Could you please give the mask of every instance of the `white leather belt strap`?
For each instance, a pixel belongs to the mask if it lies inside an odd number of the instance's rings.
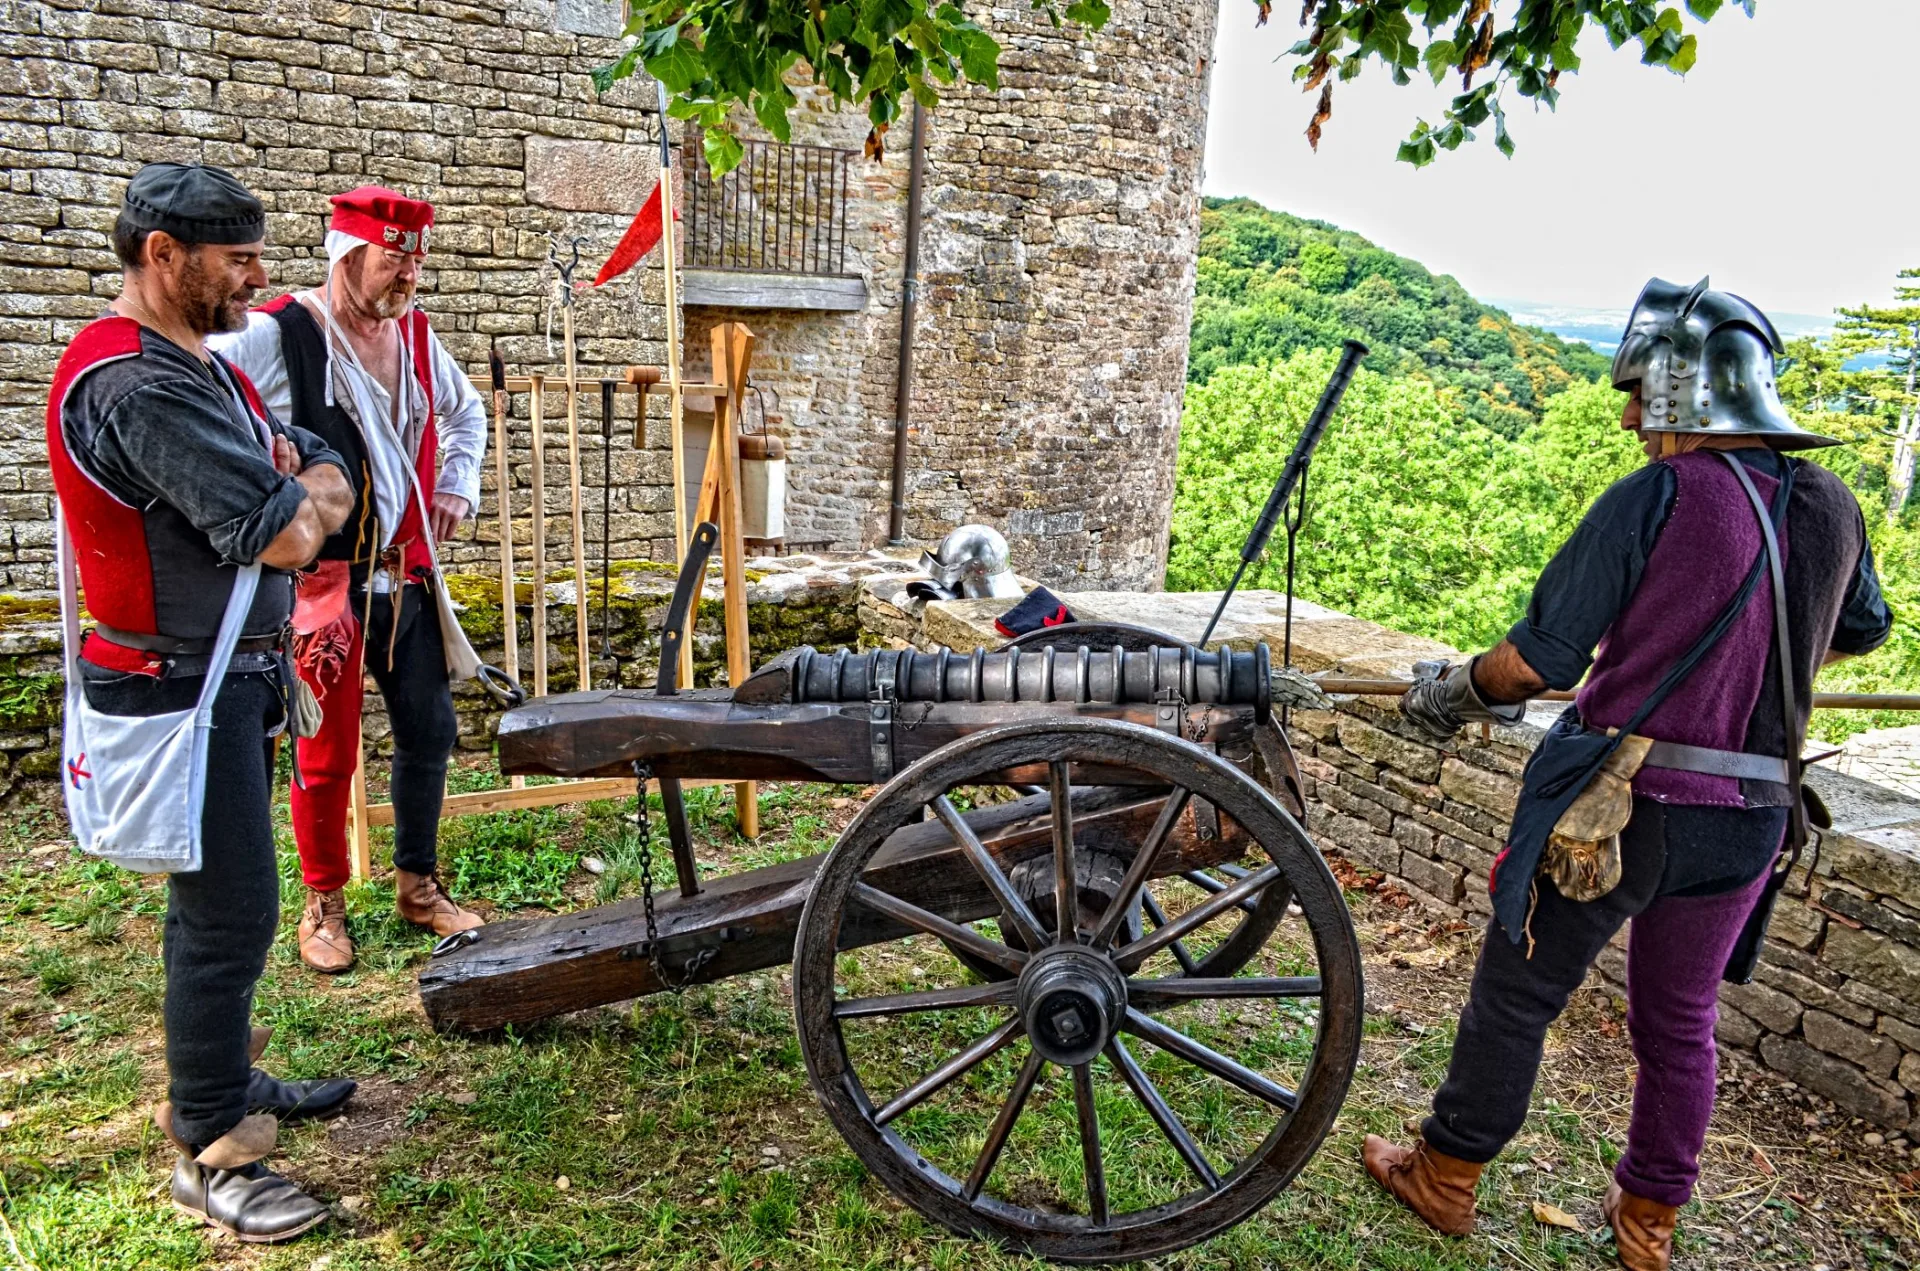
[[[1643,766],[1688,771],[1723,777],[1788,784],[1792,780],[1787,762],[1784,758],[1655,740],[1649,749]]]

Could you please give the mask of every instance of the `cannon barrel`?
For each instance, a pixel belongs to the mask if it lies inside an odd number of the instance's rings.
[[[1250,706],[1264,723],[1270,700],[1270,664],[1264,644],[1246,652],[1222,648],[1211,653],[1183,645],[1131,651],[1118,647],[1058,646],[964,653],[947,649],[818,652],[809,647],[793,650],[748,681],[784,677],[786,684],[758,684],[795,703],[867,701],[879,696],[905,702],[963,702],[1096,704],[1144,704],[1174,699],[1189,705]],[[736,701],[755,696],[744,686]]]

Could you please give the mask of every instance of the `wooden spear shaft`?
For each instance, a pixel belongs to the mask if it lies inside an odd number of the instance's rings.
[[[517,683],[520,671],[517,631],[517,603],[511,511],[511,467],[508,449],[508,424],[509,396],[505,386],[504,365],[495,351],[490,358],[493,386],[496,464],[496,489],[499,525],[499,539],[505,672]],[[518,789],[524,787],[524,777],[512,778],[513,788]]]
[[[1813,709],[1884,710],[1920,710],[1920,694],[1828,693],[1812,694]],[[1328,675],[1312,677],[1322,690],[1331,694],[1400,696],[1413,687],[1412,681],[1340,677]],[[1575,699],[1574,691],[1547,690],[1533,695],[1531,701],[1567,702]]]
[[[587,579],[584,551],[584,532],[578,414],[578,386],[572,315],[572,298],[569,290],[562,305],[567,403],[569,486],[571,509],[571,544],[575,589],[575,620],[578,667],[578,687],[582,692],[591,689],[591,660]],[[570,289],[570,280],[563,279],[562,285]]]
[[[538,698],[547,693],[547,675],[546,528],[544,445],[544,376],[536,374],[530,377],[530,410],[532,418],[531,440],[532,558],[533,581],[531,622],[534,694]]]
[[[667,92],[663,83],[657,86],[660,135],[660,176],[662,199],[662,227],[661,246],[663,267],[667,373],[669,389],[673,512],[676,563],[684,559],[688,543],[682,383],[677,276],[677,230],[674,214],[676,204],[670,144],[667,133]],[[679,682],[684,688],[693,685],[692,642],[683,638],[679,646]]]

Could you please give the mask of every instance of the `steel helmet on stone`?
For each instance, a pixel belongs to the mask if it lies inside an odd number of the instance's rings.
[[[969,523],[948,533],[934,552],[923,552],[920,563],[940,592],[948,598],[1017,597],[1025,592],[1010,570],[1010,550],[1004,535],[989,526]]]
[[[1776,385],[1776,358],[1785,348],[1770,320],[1755,305],[1732,293],[1712,290],[1704,277],[1690,289],[1655,277],[1645,285],[1630,315],[1612,369],[1612,384],[1623,391],[1641,385],[1642,431],[1753,436],[1778,450],[1808,449],[1841,443],[1799,428],[1781,402]]]

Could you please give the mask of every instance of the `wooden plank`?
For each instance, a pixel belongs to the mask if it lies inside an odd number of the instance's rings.
[[[569,777],[616,776],[630,772],[635,761],[647,762],[657,775],[866,784],[874,780],[868,702],[754,704],[733,702],[725,691],[692,693],[663,698],[638,690],[601,690],[593,693],[556,695],[531,702],[504,715],[497,738],[501,771]],[[910,702],[899,707],[901,725],[893,733],[895,771],[956,739],[1017,719],[1090,717],[1122,720],[1150,727],[1158,723],[1155,703],[1014,705],[992,702]],[[1187,725],[1223,757],[1244,766],[1252,761],[1253,710],[1249,707],[1197,706],[1188,709]],[[1038,776],[1016,779],[1046,782],[1044,764]]]
[[[488,924],[473,943],[431,960],[418,979],[422,1002],[437,1029],[470,1031],[497,1028],[658,991],[664,987],[643,949],[646,931],[643,902],[636,899],[555,917]],[[811,882],[824,857],[817,856],[709,880],[697,897],[662,894],[656,898],[657,927],[668,962],[682,965],[699,949],[714,951],[694,978],[703,982],[788,963]],[[998,905],[941,824],[922,821],[897,830],[870,863],[864,878],[873,886],[959,923],[997,914]],[[1074,797],[1076,843],[1082,850],[1132,858],[1163,801],[1112,789],[1086,789]],[[1051,815],[1046,795],[968,812],[967,820],[1004,869],[1051,852]],[[1155,876],[1170,875],[1238,859],[1250,844],[1238,827],[1204,840],[1188,807],[1155,868]],[[907,934],[905,929],[876,914],[860,910],[847,914],[841,928],[842,947],[854,948]]]
[[[688,268],[683,275],[683,297],[686,303],[739,308],[826,311],[863,311],[867,306],[868,292],[865,280],[857,276],[841,277]]]
[[[634,778],[602,778],[448,795],[443,801],[441,818],[551,806],[633,796],[637,792]],[[374,826],[392,825],[394,819],[393,804],[381,803],[366,807],[367,822]],[[719,779],[686,781],[682,788],[727,784]],[[649,781],[648,793],[658,793],[658,781]]]

